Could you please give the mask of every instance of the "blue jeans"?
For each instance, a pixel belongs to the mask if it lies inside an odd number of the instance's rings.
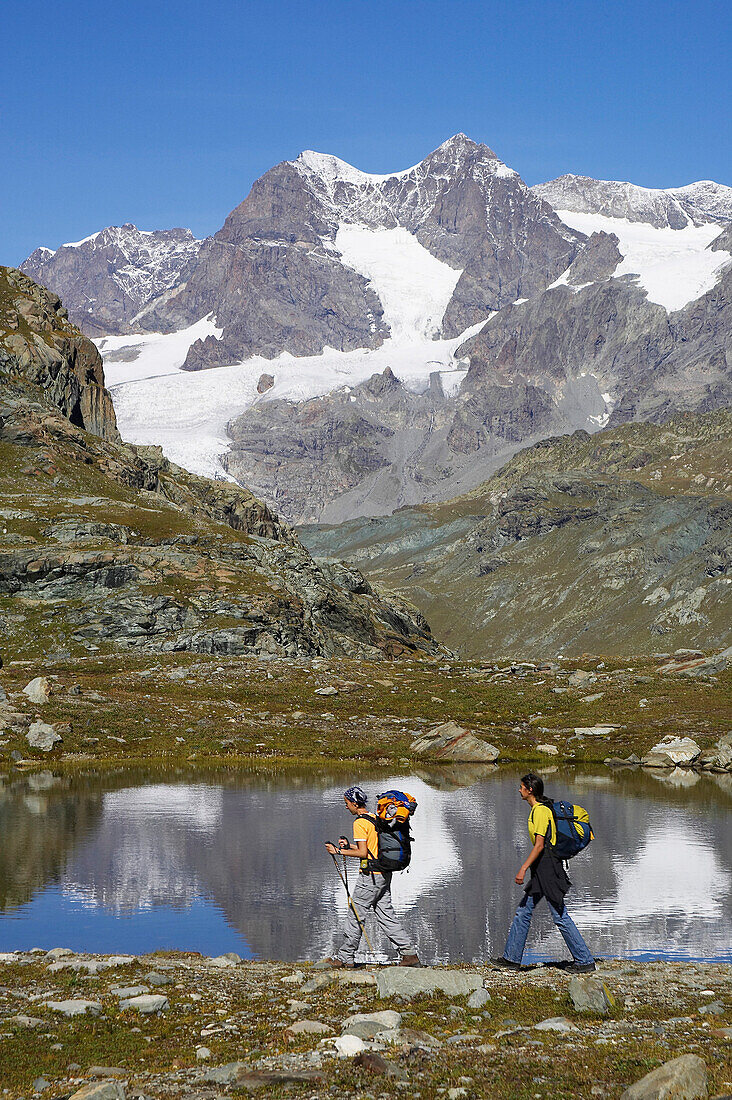
[[[519,905],[508,934],[504,955],[506,959],[519,964],[523,956],[532,916],[537,903],[541,898],[535,899],[533,895],[527,894],[523,903]],[[592,963],[594,959],[580,933],[566,910],[562,914],[546,899],[554,921],[572,955],[575,962],[581,965]]]

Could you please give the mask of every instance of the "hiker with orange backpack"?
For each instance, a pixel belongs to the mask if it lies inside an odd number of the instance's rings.
[[[555,802],[545,797],[543,780],[535,773],[529,773],[520,780],[519,794],[531,808],[528,821],[529,836],[534,846],[515,876],[515,883],[524,884],[526,873],[530,872],[530,878],[509,931],[503,955],[490,961],[494,968],[523,970],[522,959],[534,909],[542,897],[546,898],[552,918],[572,955],[573,961],[569,968],[574,972],[586,973],[595,970],[595,960],[564,906],[564,897],[571,887],[564,862],[585,848],[593,837],[587,813],[583,809],[564,802]]]
[[[417,801],[402,792],[391,791],[379,796],[377,814],[367,813],[367,796],[360,786],[352,786],[345,791],[343,797],[346,807],[354,818],[352,843],[345,837],[341,837],[338,846],[328,841],[325,847],[337,864],[337,856],[343,857],[345,877],[341,876],[347,892],[349,908],[341,944],[335,956],[325,960],[336,968],[354,968],[355,954],[363,933],[368,943],[364,922],[367,913],[372,912],[378,925],[400,955],[399,966],[421,966],[412,940],[406,934],[394,911],[391,898],[391,880],[393,871],[407,868],[411,855],[409,818],[416,809]],[[359,859],[359,871],[356,884],[351,894],[348,887],[347,859]]]

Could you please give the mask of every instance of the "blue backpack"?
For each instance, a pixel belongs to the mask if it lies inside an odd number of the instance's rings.
[[[556,840],[553,846],[554,850],[561,859],[566,860],[571,859],[586,848],[594,837],[591,826],[588,812],[580,806],[561,800],[553,800],[552,809],[556,827]]]

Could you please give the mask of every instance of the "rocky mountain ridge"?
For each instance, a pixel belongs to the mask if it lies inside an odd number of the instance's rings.
[[[28,276],[16,269],[0,267],[0,373],[16,384],[29,383],[40,388],[48,401],[76,426],[110,441],[119,440],[111,397],[105,387],[102,359],[96,347],[69,319],[67,310],[56,295],[35,284]]]
[[[238,361],[256,353],[271,358],[284,351],[297,355],[319,354],[326,345],[339,350],[378,346],[391,334],[383,319],[383,304],[339,249],[338,230],[350,224],[374,231],[407,229],[430,255],[460,272],[455,289],[442,318],[441,333],[454,337],[502,305],[551,282],[573,258],[581,236],[562,224],[547,204],[532,194],[517,174],[505,166],[491,150],[458,133],[410,170],[382,177],[362,173],[334,157],[308,152],[291,162],[282,162],[256,181],[248,197],[227,218],[222,229],[203,245],[199,260],[185,288],[156,312],[163,322],[181,329],[212,312],[224,330],[222,338],[194,344],[183,367],[189,369]]]
[[[148,327],[145,317],[146,309],[169,293],[176,292],[186,278],[202,244],[188,229],[142,231],[132,224],[107,227],[82,241],[63,245],[55,250],[44,247],[37,248],[22,264],[22,270],[37,282],[53,288],[63,297],[71,318],[87,335],[94,337],[144,330]]]
[[[545,183],[532,186],[532,191],[546,201],[554,210],[596,214],[649,224],[656,228],[683,229],[690,225],[697,226],[712,222],[724,225],[732,222],[732,188],[708,180],[696,182],[679,188],[663,189],[645,188],[628,182],[596,180],[590,177],[568,174]]]
[[[730,403],[729,345],[732,338],[732,189],[705,181],[664,192],[570,175],[531,189],[487,147],[457,134],[412,169],[380,176],[361,172],[335,157],[308,151],[264,174],[214,237],[202,243],[182,282],[144,307],[144,327],[169,334],[107,339],[104,352],[127,434],[142,442],[163,442],[176,461],[198,471],[227,473],[256,489],[291,521],[341,520],[454,496],[478,486],[519,448],[551,435],[638,419],[660,422],[679,412],[701,412]],[[374,383],[393,375],[402,389]]]
[[[202,479],[169,463],[158,448],[137,448],[120,441],[97,350],[67,320],[58,300],[17,270],[0,268],[0,610],[6,654],[109,652],[134,646],[155,650],[230,654],[396,656],[412,651],[439,652],[425,621],[399,601],[382,600],[356,569],[317,565],[292,532],[244,487]]]

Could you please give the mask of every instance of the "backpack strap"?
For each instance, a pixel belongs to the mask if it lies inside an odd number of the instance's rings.
[[[376,830],[377,834],[377,858],[375,859],[368,851],[368,844],[367,847],[367,856],[360,860],[361,866],[361,870],[368,870],[373,875],[374,870],[379,870],[378,863],[378,835],[380,831],[380,824],[383,825],[377,815],[372,815],[368,813],[363,813],[355,816],[353,821],[360,820],[364,820],[370,822]]]

